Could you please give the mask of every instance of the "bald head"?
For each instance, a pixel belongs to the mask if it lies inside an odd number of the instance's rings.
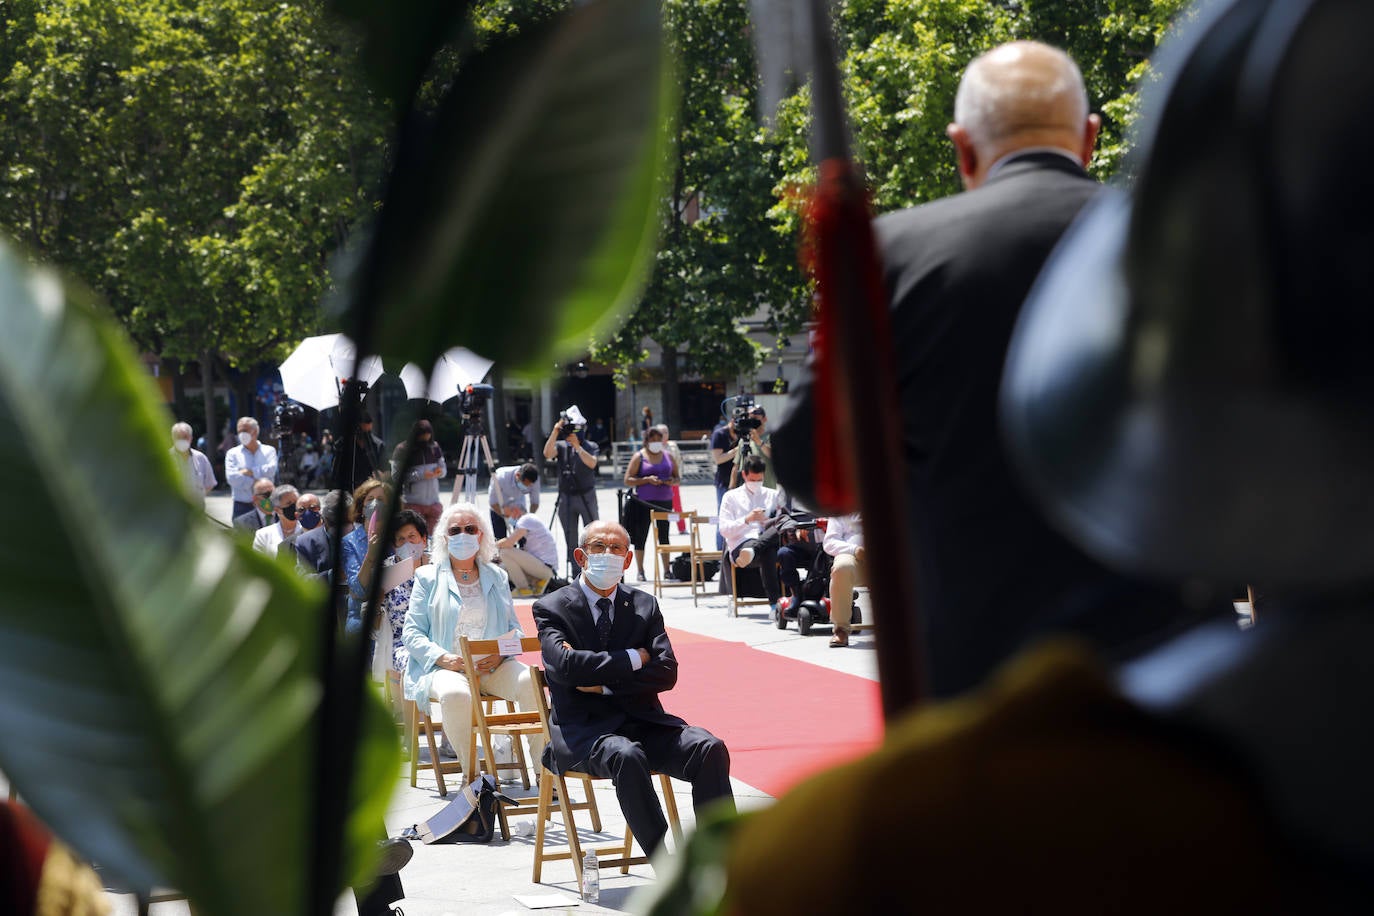
[[[946,129],[958,152],[961,176],[968,188],[978,187],[987,177],[987,170],[999,159],[1020,149],[1045,146],[1063,150],[1087,166],[1101,120],[1089,113],[1085,86],[1079,69],[1063,51],[1037,42],[1018,41],[996,47],[970,62],[961,80],[955,100],[955,121]]]

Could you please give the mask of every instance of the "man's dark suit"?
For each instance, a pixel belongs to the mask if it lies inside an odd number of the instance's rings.
[[[326,574],[335,567],[335,558],[332,551],[333,539],[325,525],[321,524],[315,528],[302,534],[291,542],[301,566],[316,574]]]
[[[1050,631],[1071,631],[1108,650],[1134,647],[1172,631],[1183,618],[1194,619],[1175,594],[1121,578],[1101,567],[1049,527],[1026,497],[1005,457],[997,426],[997,399],[1006,351],[1022,303],[1046,259],[1068,225],[1100,186],[1068,157],[1040,151],[1010,159],[978,189],[884,216],[875,221],[892,313],[892,335],[902,417],[902,442],[915,551],[915,599],[924,627],[929,685],[934,696],[951,696],[974,685],[1031,638]],[[809,490],[811,393],[809,381],[800,388],[773,440],[782,483],[803,498]]]
[[[710,733],[664,711],[658,695],[677,684],[677,662],[656,600],[648,593],[620,585],[613,594],[613,623],[606,648],[602,651],[595,625],[595,614],[577,581],[537,601],[533,608],[551,695],[551,740],[545,752],[558,772],[574,769],[613,779],[625,818],[646,853],[653,854],[668,829],[649,774],[655,770],[692,783],[694,806],[699,814],[706,805],[721,798],[733,798],[729,778],[729,755],[724,743]],[[649,661],[635,672],[626,649],[647,649]],[[609,687],[610,694],[584,693],[577,686]]]
[[[262,515],[255,508],[247,512],[234,517],[232,521],[234,527],[246,531],[253,532],[265,526]],[[267,524],[274,523],[270,519]]]

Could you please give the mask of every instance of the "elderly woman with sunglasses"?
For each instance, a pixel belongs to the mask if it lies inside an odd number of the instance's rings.
[[[431,563],[417,570],[401,637],[410,655],[404,678],[405,696],[422,704],[432,699],[440,703],[447,736],[458,755],[467,779],[475,778],[474,761],[469,759],[472,698],[461,655],[457,650],[460,635],[473,639],[493,639],[512,633],[522,635],[515,615],[507,573],[494,563],[497,551],[487,512],[469,503],[454,503],[440,517],[431,542]],[[483,693],[515,701],[523,712],[535,710],[534,687],[528,667],[517,660],[493,654],[475,660]],[[530,739],[535,761],[542,754],[543,741]]]

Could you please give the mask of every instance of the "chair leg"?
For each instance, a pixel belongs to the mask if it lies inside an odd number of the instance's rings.
[[[602,823],[597,804],[594,789],[593,780],[589,777],[583,777],[583,783],[587,801],[588,809],[591,819],[594,832],[600,833],[602,829]]]
[[[417,709],[414,701],[406,701],[405,716],[405,729],[408,751],[410,759],[410,785],[413,789],[417,786],[419,765],[418,760],[419,747],[418,742]]]
[[[552,800],[554,775],[546,769],[542,769],[542,774],[539,780],[539,791],[535,847],[532,882],[540,883],[546,838],[546,825],[552,813]]]
[[[448,795],[443,773],[443,769],[438,747],[434,739],[434,735],[436,728],[429,714],[425,712],[423,716],[425,726],[426,738],[431,757],[431,763],[440,795],[444,797]]]
[[[518,734],[511,734],[514,755],[519,768],[522,787],[527,791],[530,787],[529,773],[530,769],[528,760],[525,750],[523,736]]]
[[[582,849],[577,827],[570,804],[565,777],[561,773],[555,775],[557,785],[559,806],[563,816],[566,833],[574,867],[577,886],[581,888],[582,876]],[[598,825],[596,832],[600,830]]]
[[[628,859],[631,857],[633,840],[633,833],[628,823],[625,828],[624,843],[620,856],[622,862],[620,869],[622,875],[627,875],[629,871]]]
[[[678,808],[670,777],[665,773],[660,773],[659,776],[661,788],[664,796],[664,804],[668,822],[675,840],[680,848],[683,839],[683,835]]]

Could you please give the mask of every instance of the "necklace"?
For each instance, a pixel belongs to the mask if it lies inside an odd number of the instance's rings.
[[[470,580],[475,576],[477,572],[475,568],[467,569],[460,568],[458,572],[460,579],[466,582]]]

